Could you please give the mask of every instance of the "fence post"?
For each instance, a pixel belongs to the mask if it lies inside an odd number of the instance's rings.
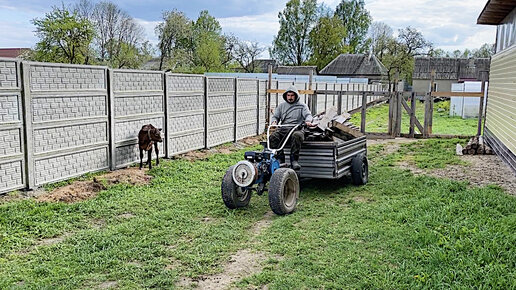
[[[396,114],[397,112],[396,121],[396,137],[400,136],[401,132],[402,111],[402,107],[401,103],[403,96],[402,92],[397,92],[396,107]]]
[[[113,83],[114,79],[113,69],[109,68],[107,70],[107,95],[108,111],[109,133],[109,158],[110,170],[116,170],[116,155],[115,132],[115,122],[114,85]]]
[[[436,71],[432,70],[431,74],[430,91],[426,97],[425,100],[425,107],[424,128],[424,133],[423,131],[424,138],[428,138],[431,133],[432,133],[433,103],[433,98],[432,94],[435,90],[435,79]]]
[[[482,121],[484,113],[484,99],[485,85],[486,83],[484,79],[482,81],[482,85],[481,89],[482,95],[480,98],[479,110],[478,123],[477,132],[477,136],[480,136],[482,133]]]
[[[208,84],[209,82],[208,77],[205,76],[203,77],[204,81],[204,148],[207,149],[208,147]]]
[[[256,95],[257,107],[257,118],[256,135],[259,135],[260,133],[260,96],[260,82],[258,78],[256,81],[257,87],[256,91],[257,97]]]
[[[233,129],[233,142],[236,142],[237,140],[237,118],[238,110],[237,106],[238,90],[238,79],[236,78],[233,79],[234,91],[234,111],[233,120],[234,124]]]
[[[165,142],[164,146],[165,154],[165,158],[170,158],[169,153],[170,142],[169,138],[170,134],[170,129],[168,107],[169,102],[168,95],[168,88],[167,73],[162,73],[163,81],[163,93],[164,114]]]
[[[31,107],[32,99],[30,88],[30,64],[25,62],[21,62],[22,78],[21,76],[22,84],[22,99],[24,132],[24,136],[25,144],[24,144],[26,185],[27,189],[33,189],[35,185],[34,159],[33,152],[33,132],[32,115],[32,111]]]
[[[338,115],[341,115],[342,113],[342,91],[339,91],[338,94],[337,107],[337,111]]]
[[[271,100],[271,93],[269,92],[268,91],[266,95],[267,100],[266,113],[266,125],[265,129],[269,128],[270,120]],[[269,64],[268,67],[268,73],[267,90],[270,90],[272,87],[272,65]]]
[[[367,101],[367,97],[366,92],[362,92],[362,99],[361,118],[361,132],[365,134],[366,130],[366,115]]]
[[[415,122],[416,114],[415,116],[416,111],[416,107],[415,92],[412,92],[411,95],[411,107],[410,121],[409,136],[410,138],[414,138],[415,132]]]

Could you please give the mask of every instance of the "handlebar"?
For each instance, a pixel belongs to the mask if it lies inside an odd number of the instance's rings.
[[[300,127],[306,126],[306,124],[302,123],[304,124],[291,125],[293,124],[283,125],[269,125],[268,129],[267,130],[267,149],[272,152],[275,153],[282,150],[288,141],[293,132],[299,128]],[[272,149],[270,147],[269,136],[270,138],[270,129],[274,127],[293,127],[289,132],[280,148]]]

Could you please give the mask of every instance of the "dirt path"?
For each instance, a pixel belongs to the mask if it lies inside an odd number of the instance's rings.
[[[233,283],[238,281],[245,277],[258,273],[262,270],[262,263],[267,259],[267,255],[262,252],[255,251],[248,249],[242,249],[230,257],[228,261],[224,264],[222,273],[209,276],[202,277],[199,279],[181,278],[179,282],[175,285],[179,288],[210,289],[229,289]],[[250,243],[253,244],[257,242],[256,239],[261,233],[271,225],[274,214],[270,211],[266,212],[263,217],[250,228],[252,235]]]

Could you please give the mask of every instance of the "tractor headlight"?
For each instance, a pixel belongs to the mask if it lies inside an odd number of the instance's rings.
[[[241,187],[246,187],[251,185],[256,181],[257,177],[257,169],[251,162],[247,161],[241,161],[237,163],[233,169],[233,172],[232,176],[235,183],[237,185]]]

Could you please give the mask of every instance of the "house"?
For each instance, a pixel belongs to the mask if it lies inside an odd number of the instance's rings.
[[[23,54],[24,54],[30,51],[30,48],[0,48],[0,57],[11,58],[16,58]]]
[[[278,63],[276,60],[272,59],[255,59],[250,65],[254,72],[257,73],[268,73],[268,65],[272,65],[273,72],[276,72],[277,66],[278,68]]]
[[[457,58],[435,57],[416,57],[415,59],[413,77],[413,91],[418,93],[418,95],[430,91],[431,72],[435,70],[436,74],[435,78],[436,88],[437,91],[450,92],[452,87],[452,83],[455,83],[465,81],[475,81],[488,80],[489,66],[490,58]]]
[[[319,75],[329,75],[336,76],[339,78],[367,78],[370,83],[375,82],[379,82],[382,80],[387,78],[387,70],[381,62],[374,55],[356,54],[341,54],[333,60],[319,72]]]
[[[313,75],[317,75],[317,67],[315,66],[278,66],[276,69],[276,73],[279,75],[309,75],[311,71]]]
[[[486,118],[484,130],[484,136],[487,142],[500,157],[516,172],[516,0],[489,0],[482,11],[477,20],[477,24],[490,25],[497,25],[496,50],[491,59],[491,70],[489,74],[489,83],[486,112]]]

